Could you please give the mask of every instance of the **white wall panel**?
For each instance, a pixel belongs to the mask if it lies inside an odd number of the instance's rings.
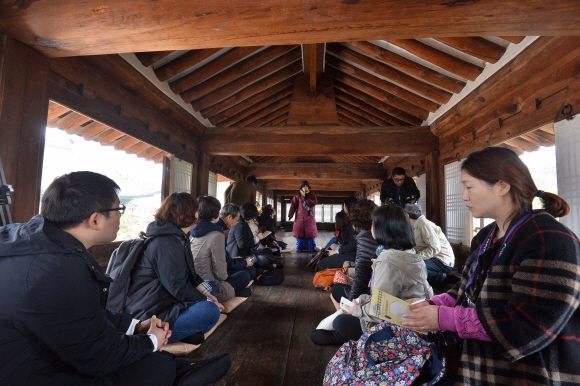
[[[217,174],[212,172],[209,172],[208,191],[208,195],[217,198]]]
[[[426,192],[426,174],[423,174],[417,178],[417,186],[420,192],[420,198],[418,202],[422,209],[423,214],[427,215],[426,214],[426,205],[427,201]]]
[[[191,193],[192,164],[177,158],[178,157],[173,157],[171,164],[172,193],[177,192],[184,192]]]
[[[470,220],[470,214],[464,202],[461,198],[463,191],[463,187],[461,183],[461,171],[460,169],[462,160],[444,166],[445,190],[446,224],[446,235],[449,241],[453,243],[462,243],[469,246],[471,241]]]
[[[570,206],[571,210],[569,215],[560,219],[561,222],[569,228],[577,235],[580,233],[580,132],[580,117],[577,115],[573,120],[563,120],[554,124],[555,135],[558,194],[567,201]]]

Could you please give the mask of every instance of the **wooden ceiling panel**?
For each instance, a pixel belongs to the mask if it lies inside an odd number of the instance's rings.
[[[251,110],[249,115],[240,120],[234,123],[237,126],[256,126],[255,122],[259,120],[273,112],[285,107],[289,108],[291,98],[291,94],[287,94],[287,95],[277,100],[273,101],[267,105],[263,106],[259,109],[255,110]],[[282,114],[279,114],[271,118],[273,119],[277,117]],[[229,126],[234,126],[232,125],[226,125]]]
[[[142,64],[143,66],[148,67],[150,66],[174,52],[175,51],[160,51],[156,52],[137,52],[136,55],[139,60]]]
[[[47,120],[47,124],[50,128],[51,127],[50,125],[51,121],[55,121],[62,116],[67,113],[71,111],[70,109],[66,107],[50,101],[48,111]]]
[[[379,118],[384,121],[389,123],[386,125],[399,126],[415,125],[419,125],[423,122],[418,119],[409,119],[406,121],[401,120],[379,109],[374,107],[359,99],[337,88],[335,90],[335,98],[343,101]]]
[[[262,126],[269,121],[288,113],[290,110],[290,97],[287,97],[287,104],[277,109],[270,112],[256,120],[248,124],[254,127],[258,127]],[[268,112],[275,107],[271,105],[268,109],[264,109],[264,112]],[[283,104],[284,100],[280,100],[280,104]],[[276,105],[279,103],[277,102],[272,105]]]
[[[446,37],[444,38],[437,38],[437,40],[460,51],[490,63],[495,63],[502,57],[505,52],[505,48],[488,40],[481,37]]]
[[[344,100],[339,97],[336,97],[336,106],[359,116],[365,119],[378,126],[406,126],[407,124],[401,121],[396,124],[387,121],[382,119],[371,113],[363,109],[358,106],[351,104]]]
[[[154,70],[157,77],[160,81],[165,81],[193,67],[217,52],[221,50],[221,48],[211,48],[213,49],[192,50],[161,66]]]

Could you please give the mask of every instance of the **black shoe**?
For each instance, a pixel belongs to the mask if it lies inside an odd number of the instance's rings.
[[[237,297],[244,297],[246,298],[252,295],[252,290],[249,288],[244,288],[239,290],[238,290],[236,294]]]
[[[198,345],[202,343],[203,343],[205,338],[204,333],[200,332],[191,335],[185,338],[181,339],[181,343],[182,342],[189,344]]]
[[[282,269],[284,268],[284,264],[277,262],[276,265],[275,269]]]
[[[321,329],[311,331],[311,341],[317,345],[341,345],[346,342],[339,338],[335,332],[333,331]]]
[[[225,375],[231,366],[231,359],[229,354],[224,354],[207,360],[203,360],[192,364],[186,373],[179,378],[177,386],[206,386],[218,381],[220,379]]]

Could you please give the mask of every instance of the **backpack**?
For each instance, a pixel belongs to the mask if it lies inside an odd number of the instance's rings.
[[[114,281],[110,284],[108,297],[106,305],[107,309],[120,313],[124,313],[127,305],[141,294],[145,292],[158,283],[157,279],[145,286],[130,297],[127,296],[131,277],[131,273],[136,262],[142,254],[145,247],[155,236],[148,237],[142,232],[139,237],[134,239],[123,241],[118,248],[113,251],[107,267],[106,272]]]
[[[365,332],[358,341],[350,341],[342,345],[327,366],[323,382],[324,386],[340,386],[369,384],[378,385],[413,385],[419,376],[425,373],[429,375],[424,383],[431,386],[436,383],[442,378],[445,368],[445,359],[440,360],[436,349],[426,340],[426,336],[404,327],[386,322],[381,322]]]
[[[323,290],[328,290],[329,287],[333,285],[334,277],[337,271],[341,270],[341,268],[329,268],[325,270],[316,273],[313,279],[313,284],[315,288],[321,286]]]

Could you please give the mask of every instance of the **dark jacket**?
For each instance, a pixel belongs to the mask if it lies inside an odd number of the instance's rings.
[[[338,253],[345,255],[355,255],[357,247],[356,232],[351,223],[347,224],[347,230],[346,235],[344,240],[344,244],[339,247]]]
[[[406,176],[403,184],[399,187],[396,186],[392,178],[387,179],[381,186],[380,197],[381,202],[398,205],[404,208],[405,204],[410,203],[412,199],[418,200],[420,196],[420,193],[414,181],[411,177]]]
[[[304,201],[310,210],[311,214],[304,208],[302,199],[301,198],[301,193],[299,192],[292,198],[288,216],[291,219],[296,213],[296,217],[294,221],[292,235],[298,239],[312,239],[317,237],[318,233],[316,225],[315,212],[314,208],[317,203],[317,199],[313,191],[306,195]]]
[[[573,232],[544,211],[534,211],[533,215],[517,228],[494,265],[491,264],[499,249],[503,247],[503,239],[495,243],[480,256],[476,266],[475,261],[480,246],[491,229],[495,226],[495,222],[482,229],[472,240],[471,253],[465,264],[461,279],[448,294],[456,298],[456,305],[468,306],[466,291],[474,300],[478,318],[492,342],[466,338],[464,342],[459,371],[456,381],[461,384],[478,385],[497,384],[500,378],[502,384],[517,384],[524,380],[530,384],[541,384],[578,385],[580,378],[578,359],[580,352],[580,311],[578,307],[580,299],[580,245],[577,237]],[[464,289],[474,269],[475,274],[470,287]]]
[[[369,282],[371,277],[372,269],[372,259],[377,257],[376,252],[378,245],[375,239],[373,238],[370,230],[362,230],[358,233],[356,245],[355,270],[355,275],[349,296],[350,300],[358,298],[362,294],[370,294]]]
[[[128,293],[129,297],[137,291],[156,280],[154,285],[141,296],[125,306],[127,313],[138,319],[146,319],[154,315],[167,322],[172,326],[179,314],[179,310],[208,298],[195,288],[204,281],[195,273],[189,239],[180,228],[171,223],[156,220],[148,225],[146,236],[156,236],[146,247],[143,255],[136,264],[131,275],[131,283]]]
[[[255,245],[254,237],[250,228],[251,227],[241,217],[236,224],[230,230],[228,237],[226,248],[231,258],[239,256],[246,257],[250,255],[250,249],[254,247]],[[232,259],[236,261],[240,259]]]
[[[128,336],[124,334],[130,326],[131,318],[127,315],[116,314],[105,309],[110,280],[80,241],[38,215],[25,224],[14,224],[0,227],[0,369],[13,360],[21,362],[7,378],[0,380],[1,385],[68,385],[86,378],[86,384],[91,379],[103,376],[133,363],[152,352],[153,344],[147,335]]]

